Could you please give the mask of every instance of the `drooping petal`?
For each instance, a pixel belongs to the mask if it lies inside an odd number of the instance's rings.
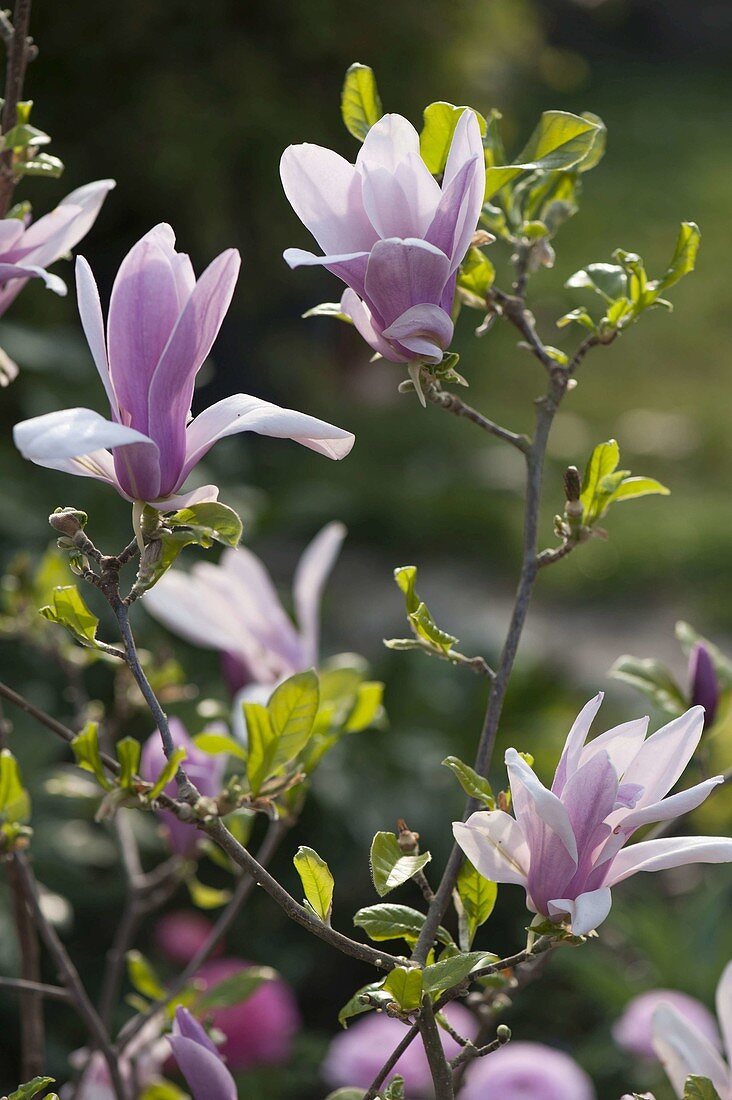
[[[75,408],[53,412],[32,418],[16,425],[13,431],[14,442],[23,456],[40,465],[46,465],[61,460],[83,456],[102,448],[114,449],[134,445],[147,447],[156,452],[154,443],[137,430],[105,419],[99,414],[86,408]]]
[[[34,222],[26,231],[20,243],[27,260],[42,266],[52,263],[71,250],[90,230],[109,191],[115,187],[115,180],[100,180],[83,186],[73,191],[63,199],[55,210]]]
[[[109,306],[107,344],[111,377],[121,410],[129,415],[129,423],[148,433],[148,393],[152,377],[180,314],[177,282],[172,259],[174,255],[174,234],[169,226],[161,223],[140,239],[122,261],[113,285]]]
[[[219,496],[219,488],[214,485],[204,485],[186,492],[173,495],[164,499],[159,499],[146,502],[159,511],[172,511],[191,507],[196,504],[216,502]]]
[[[237,618],[243,633],[241,646],[251,664],[256,668],[258,678],[270,681],[306,668],[309,663],[300,637],[282,605],[273,582],[260,559],[245,547],[241,546],[234,550],[225,551],[213,582],[220,586],[222,593],[230,592]]]
[[[262,435],[292,439],[302,445],[334,459],[343,458],[349,453],[355,440],[353,434],[310,416],[248,395],[238,394],[222,400],[206,409],[190,423],[187,429],[186,460],[181,476],[181,484],[190,471],[219,439],[241,432],[252,431]]]
[[[240,257],[237,250],[229,249],[215,259],[197,281],[160,357],[151,379],[148,394],[148,432],[161,449],[162,493],[174,491],[185,459],[186,441],[186,424],[191,406],[196,375],[212,346],[230,304],[240,267]]]
[[[337,558],[346,533],[346,528],[341,522],[333,521],[323,528],[304,551],[298,563],[293,580],[294,607],[306,663],[317,667],[319,657],[320,609],[323,589]]]
[[[97,285],[90,267],[85,258],[80,256],[76,259],[76,282],[78,307],[83,329],[94,361],[107,394],[113,416],[119,419],[119,407],[110,374],[106,345],[102,310]]]
[[[570,729],[555,775],[551,790],[560,797],[565,784],[570,775],[575,771],[579,764],[579,760],[593,721],[602,703],[604,696],[604,692],[600,692],[584,706]]]
[[[412,306],[427,303],[436,304],[440,301],[443,289],[449,276],[449,260],[441,251],[423,240],[413,239],[392,239],[380,241],[373,247],[368,263],[365,282],[365,300],[374,315],[386,327],[407,311]]]
[[[364,212],[361,194],[361,179],[353,165],[331,150],[308,143],[291,146],[285,150],[280,163],[280,174],[285,193],[295,212],[311,233],[325,253],[339,253],[368,251],[378,237]]]
[[[609,888],[604,887],[581,894],[574,899],[558,899],[549,901],[550,916],[568,915],[571,928],[574,935],[582,936],[597,928],[606,918],[610,911],[612,903],[611,892]]]
[[[653,1019],[653,1042],[654,1048],[674,1089],[679,1097],[683,1097],[685,1082],[688,1076],[693,1074],[709,1078],[721,1096],[727,1095],[729,1072],[718,1052],[705,1036],[690,1022],[669,1005],[661,1004],[655,1011]]]
[[[663,798],[679,779],[697,748],[704,726],[704,712],[702,707],[693,707],[684,714],[663,726],[646,740],[625,772],[623,780],[626,784],[637,783],[645,790],[638,807],[654,803]]]
[[[369,255],[367,251],[319,256],[298,248],[287,248],[283,255],[285,260],[292,269],[301,266],[322,266],[344,282],[359,295],[363,295],[365,279]]]
[[[718,775],[674,795],[662,799],[657,802],[628,811],[618,811],[610,818],[610,824],[622,826],[623,831],[636,829],[643,825],[673,819],[687,814],[703,803],[717,785],[724,781],[724,776]]]
[[[371,312],[365,304],[352,289],[348,288],[344,292],[341,299],[341,309],[352,321],[359,333],[374,351],[390,361],[399,362],[407,361],[409,357],[396,349],[385,340],[375,325]]]
[[[4,260],[6,254],[11,251],[23,235],[25,231],[25,224],[23,219],[14,217],[6,217],[0,220],[0,260]]]
[[[464,822],[453,822],[453,831],[456,841],[470,861],[483,876],[494,882],[515,883],[526,887],[531,858],[528,844],[520,824],[510,815],[500,810],[475,812]]]
[[[729,1065],[732,1066],[732,961],[724,969],[716,991],[716,1010],[724,1047]]]
[[[732,838],[720,837],[697,836],[663,838],[641,842],[624,849],[615,856],[606,879],[607,885],[611,887],[636,873],[658,871],[695,863],[723,863],[732,862]]]
[[[443,354],[449,346],[452,339],[454,328],[452,320],[444,310],[437,305],[421,304],[410,307],[383,332],[384,337],[391,342],[395,342],[407,351],[411,358],[418,358],[433,364],[441,362]]]
[[[10,282],[24,281],[30,278],[41,278],[48,289],[60,296],[65,296],[67,292],[67,286],[60,277],[31,262],[24,261],[20,263],[0,263],[0,286]]]

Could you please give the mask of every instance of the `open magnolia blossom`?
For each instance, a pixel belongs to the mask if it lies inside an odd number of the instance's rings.
[[[145,608],[169,629],[192,644],[220,651],[226,675],[233,693],[243,688],[268,687],[267,695],[279,681],[319,664],[320,604],[325,583],[332,569],[346,533],[345,527],[339,522],[331,522],[322,529],[305,550],[296,568],[293,580],[293,600],[297,623],[296,627],[283,607],[273,583],[263,563],[245,547],[225,550],[217,565],[205,562],[197,563],[189,573],[172,568],[145,596]]]
[[[100,180],[78,188],[65,197],[53,211],[33,222],[20,217],[6,217],[0,221],[0,316],[4,313],[30,278],[42,278],[48,288],[61,295],[66,294],[66,286],[62,279],[46,270],[48,266],[69,252],[89,231],[95,221],[107,194],[115,185],[114,180]]]
[[[317,419],[244,394],[230,395],[190,420],[195,378],[212,346],[230,304],[240,264],[239,252],[230,248],[215,259],[197,281],[188,256],[177,252],[171,226],[160,224],[143,237],[124,258],[112,287],[106,335],[97,287],[87,261],[77,259],[77,295],[82,324],[110,404],[111,421],[89,409],[78,408],[49,413],[16,425],[13,439],[23,455],[39,465],[108,482],[127,500],[151,503],[160,508],[174,508],[217,499],[218,489],[211,485],[178,496],[187,476],[219,438],[246,431],[292,440],[336,460],[350,453],[354,435]]]
[[[187,1009],[179,1006],[176,1011],[172,1030],[168,1037],[173,1056],[191,1091],[193,1100],[237,1100],[237,1090],[234,1080],[217,1048],[202,1026]]]
[[[678,1097],[683,1097],[685,1081],[691,1074],[711,1080],[721,1100],[732,1100],[732,1069],[729,1062],[732,1057],[732,961],[724,969],[716,993],[716,1008],[722,1043],[713,1041],[690,1019],[671,1004],[660,1004],[653,1015],[653,1046]],[[725,1063],[723,1051],[728,1059]]]
[[[622,851],[624,845],[640,826],[677,817],[698,807],[724,777],[716,776],[670,797],[665,797],[680,778],[700,741],[704,719],[703,707],[694,707],[646,739],[648,718],[627,722],[587,742],[590,727],[603,699],[601,692],[584,707],[570,731],[550,790],[545,788],[526,761],[512,748],[505,753],[515,817],[501,810],[476,812],[465,822],[454,823],[455,839],[480,873],[496,882],[524,885],[529,909],[549,919],[567,921],[575,935],[584,935],[602,924],[611,909],[611,887],[641,871],[658,871],[692,863],[732,862],[732,837],[672,837],[640,842]]]
[[[458,269],[475,233],[485,193],[485,164],[480,128],[475,114],[466,108],[456,126],[440,187],[420,156],[419,135],[409,121],[396,114],[385,115],[369,130],[354,166],[332,150],[310,144],[291,146],[283,154],[280,171],[284,189],[290,204],[326,254],[322,256],[291,247],[283,254],[289,266],[322,265],[348,285],[340,306],[372,348],[389,361],[439,363],[453,336],[452,308]]]

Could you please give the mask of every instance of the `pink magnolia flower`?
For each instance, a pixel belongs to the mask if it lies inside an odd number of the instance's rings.
[[[460,1094],[461,1100],[548,1100],[595,1100],[596,1093],[590,1078],[571,1057],[560,1051],[538,1043],[518,1041],[510,1043],[491,1054],[474,1062],[467,1071],[464,1086]]]
[[[292,989],[280,978],[264,982],[243,1002],[229,1007],[215,1009],[209,1013],[213,1026],[226,1037],[219,1050],[232,1070],[236,1072],[263,1065],[281,1065],[288,1061],[291,1054],[293,1041],[301,1026],[300,1015]],[[208,990],[250,966],[248,962],[233,957],[209,961],[197,972],[196,981]]]
[[[168,1037],[173,1056],[193,1095],[193,1100],[237,1100],[236,1084],[225,1064],[223,1057],[202,1026],[187,1009],[180,1006],[176,1009],[172,1032]]]
[[[163,915],[156,923],[153,930],[153,939],[157,948],[170,961],[182,966],[186,966],[208,939],[213,927],[212,923],[199,911],[188,909],[174,911]],[[213,955],[221,953],[221,943],[214,948]]]
[[[419,134],[407,120],[396,114],[385,115],[369,130],[354,166],[333,151],[311,144],[291,145],[282,156],[280,171],[286,197],[325,253],[324,257],[292,247],[283,254],[289,266],[322,265],[348,285],[340,305],[372,348],[389,361],[439,363],[453,336],[452,308],[457,271],[469,247],[478,222],[485,192],[485,161],[479,125],[474,112],[465,110],[457,123],[440,187],[420,156]]]
[[[652,1029],[654,1015],[659,1005],[668,1005],[682,1018],[693,1026],[712,1043],[719,1045],[719,1035],[715,1019],[703,1003],[685,993],[668,989],[654,989],[633,997],[612,1029],[614,1040],[625,1051],[637,1057],[648,1059],[655,1059]]]
[[[688,1017],[671,1004],[662,1004],[657,1007],[653,1019],[653,1042],[654,1048],[677,1095],[683,1098],[685,1079],[692,1074],[710,1079],[722,1100],[732,1100],[732,981],[732,962],[725,967],[716,992],[716,1007],[726,1061],[723,1056],[719,1039],[713,1040]]]
[[[215,485],[178,496],[189,474],[217,440],[235,433],[254,431],[259,434],[292,439],[331,458],[343,458],[355,441],[350,433],[309,416],[241,393],[225,398],[190,420],[195,378],[211,348],[231,301],[240,263],[239,253],[231,248],[216,258],[197,281],[188,256],[175,251],[173,229],[162,223],[149,232],[131,250],[121,264],[111,293],[106,338],[98,291],[89,266],[83,258],[77,259],[77,294],[82,324],[110,404],[111,421],[84,407],[53,412],[23,422],[14,428],[15,442],[24,457],[46,467],[101,480],[113,486],[124,498],[170,508],[218,498]]]
[[[333,1088],[352,1086],[367,1090],[388,1056],[405,1036],[405,1024],[382,1013],[370,1012],[359,1017],[349,1024],[348,1029],[337,1034],[332,1040],[322,1067],[323,1078]],[[432,1096],[432,1078],[422,1043],[417,1039],[410,1045],[397,1062],[393,1072],[404,1077],[407,1100],[419,1100]],[[478,1025],[475,1016],[457,1002],[445,1006],[444,1012],[451,1025],[466,1038],[473,1039],[477,1036]],[[440,1028],[440,1035],[446,1056],[452,1060],[462,1049],[448,1033]]]
[[[168,1044],[161,1035],[161,1018],[153,1018],[138,1033],[125,1049],[118,1062],[121,1077],[127,1087],[142,1090],[159,1082],[168,1054]],[[77,1086],[65,1086],[60,1093],[62,1100],[116,1100],[117,1096],[104,1055],[98,1051],[91,1052],[86,1048],[72,1053],[69,1060],[73,1067],[84,1069]]]
[[[702,643],[697,643],[691,651],[688,670],[691,696],[690,700],[692,704],[704,706],[705,712],[705,726],[710,727],[715,719],[720,697],[719,683],[716,671],[707,647]]]
[[[189,777],[203,796],[212,797],[218,794],[221,788],[227,759],[226,754],[211,755],[198,749],[179,720],[172,717],[169,722],[171,735],[176,748],[185,748],[186,756],[183,765]],[[187,858],[194,858],[201,841],[201,835],[193,824],[180,821],[171,811],[159,810],[157,814],[164,825],[171,851]],[[142,778],[151,783],[155,782],[165,766],[166,760],[159,732],[156,730],[145,743],[142,750],[140,768]],[[177,787],[173,778],[164,790],[172,797],[176,797]]]
[[[0,220],[0,316],[4,313],[30,278],[41,278],[48,288],[61,295],[66,294],[66,286],[59,277],[48,272],[46,268],[71,250],[90,230],[108,193],[115,185],[114,180],[100,180],[76,189],[63,199],[53,211],[34,222],[10,216]]]
[[[732,862],[732,837],[672,837],[640,842],[623,851],[623,846],[640,826],[677,817],[699,806],[723,778],[716,776],[670,797],[665,797],[683,773],[701,738],[705,711],[695,706],[645,740],[648,718],[629,722],[610,730],[586,744],[590,725],[603,699],[602,692],[585,706],[571,730],[549,791],[514,748],[505,753],[515,817],[501,810],[475,812],[466,823],[454,823],[456,841],[481,874],[494,881],[524,885],[529,909],[549,919],[567,919],[575,935],[584,935],[601,924],[611,909],[611,887],[641,871],[657,871],[692,863]]]
[[[217,566],[207,562],[197,563],[188,574],[173,568],[145,596],[145,608],[169,629],[192,644],[220,651],[224,657],[224,670],[234,693],[248,684],[272,688],[281,680],[318,664],[320,604],[325,583],[334,564],[346,532],[343,524],[332,522],[322,529],[306,549],[296,568],[293,581],[293,600],[297,621],[296,627],[284,609],[269,575],[261,561],[245,547],[225,550]]]

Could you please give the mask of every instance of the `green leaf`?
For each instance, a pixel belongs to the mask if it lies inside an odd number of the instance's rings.
[[[490,810],[495,810],[495,800],[490,783],[485,778],[481,776],[471,767],[455,756],[449,756],[442,761],[442,765],[451,769],[456,776],[466,794],[480,802]]]
[[[220,908],[228,903],[233,895],[229,889],[219,889],[200,882],[196,876],[192,875],[187,878],[186,882],[192,902],[198,908],[205,910],[211,910]]]
[[[614,503],[624,500],[628,500],[650,495],[670,495],[670,490],[655,479],[644,477],[626,477],[613,493],[610,501]]]
[[[657,706],[673,716],[681,715],[687,708],[687,701],[683,692],[667,668],[655,659],[641,659],[628,655],[622,655],[615,663],[610,671],[610,676],[630,685],[652,700]]]
[[[194,743],[198,749],[210,755],[227,754],[240,759],[246,759],[246,751],[240,743],[227,735],[211,731],[205,731],[194,738]]]
[[[40,614],[46,619],[64,626],[78,643],[88,648],[99,648],[96,632],[100,620],[89,610],[75,585],[67,585],[54,588],[51,597],[51,604],[40,608]]]
[[[22,176],[43,176],[49,178],[59,178],[65,169],[63,163],[58,157],[45,153],[40,153],[30,161],[18,163],[14,167],[15,174]]]
[[[345,733],[361,732],[371,726],[383,716],[383,703],[384,683],[375,681],[364,681],[358,687],[354,705],[343,727]]]
[[[595,447],[585,470],[580,499],[583,509],[582,523],[589,528],[603,517],[612,503],[653,494],[668,495],[670,490],[654,479],[641,477],[631,477],[630,472],[626,470],[616,470],[621,458],[616,440],[610,440]]]
[[[468,252],[460,268],[457,286],[465,292],[464,297],[469,305],[474,305],[479,308],[485,308],[487,294],[495,279],[495,268],[491,261],[484,254],[479,247],[471,247]]]
[[[131,950],[126,953],[127,973],[130,983],[136,991],[151,1000],[157,1000],[165,997],[165,989],[150,962],[137,950]]]
[[[249,966],[238,971],[202,993],[196,1000],[196,1011],[203,1013],[213,1010],[232,1007],[246,1001],[264,982],[276,980],[278,976],[275,970],[266,966]]]
[[[205,502],[162,516],[148,505],[142,511],[142,528],[148,526],[153,533],[153,542],[146,547],[145,564],[141,565],[137,586],[143,592],[151,588],[170,567],[185,547],[195,544],[209,550],[216,541],[232,548],[237,546],[242,536],[242,521],[233,509],[219,502]],[[151,547],[160,542],[159,556],[153,557]]]
[[[444,170],[456,126],[463,111],[471,109],[464,106],[455,106],[447,102],[439,101],[428,105],[424,111],[424,123],[420,138],[420,155],[433,175],[441,174]],[[485,136],[487,124],[485,118],[476,111],[482,137]]]
[[[460,916],[460,940],[463,950],[469,951],[478,928],[488,920],[495,906],[498,889],[496,884],[482,876],[467,858],[463,864],[458,875],[456,887],[463,912]]]
[[[627,292],[627,276],[624,268],[620,265],[604,263],[593,263],[576,272],[566,281],[565,286],[572,289],[592,289],[609,303],[626,296]]]
[[[370,67],[356,62],[347,69],[341,97],[341,112],[344,124],[349,132],[360,141],[364,140],[371,127],[382,117],[383,111],[373,71]]]
[[[121,768],[118,780],[120,787],[130,789],[133,785],[133,779],[138,774],[141,751],[141,745],[137,740],[131,737],[126,737],[117,742],[116,752]]]
[[[18,763],[10,750],[4,748],[0,753],[0,815],[4,821],[13,824],[20,824],[28,821],[30,814],[30,799],[27,791],[23,788]]]
[[[98,724],[90,721],[73,739],[70,743],[77,765],[83,769],[94,774],[100,785],[106,790],[112,790],[112,785],[107,776],[101,758],[98,740]]]
[[[366,1091],[356,1087],[342,1087],[328,1094],[325,1100],[362,1100],[366,1095]]]
[[[150,790],[147,794],[148,800],[154,800],[162,793],[164,789],[176,776],[178,768],[182,761],[186,759],[186,749],[181,747],[175,750],[171,758],[167,760],[157,779]]]
[[[273,728],[277,736],[275,763],[280,765],[290,762],[302,751],[311,735],[319,704],[319,686],[318,677],[313,669],[292,676],[277,687],[269,700],[268,708]]]
[[[382,903],[359,909],[353,917],[354,926],[362,928],[372,941],[379,942],[401,938],[405,939],[410,945],[415,943],[424,924],[425,918],[424,914],[407,906],[391,903]],[[437,940],[445,946],[452,946],[454,942],[449,932],[440,925],[436,934]]]
[[[384,979],[363,986],[353,994],[339,1012],[338,1021],[343,1028],[347,1028],[347,1020],[372,1010],[374,1006],[361,999],[365,994],[374,999],[382,1005],[388,1004],[392,999],[391,993],[384,990]]]
[[[701,1076],[691,1075],[686,1080],[684,1088],[683,1100],[720,1100],[719,1094],[710,1080]]]
[[[383,985],[384,989],[389,992],[403,1011],[411,1011],[419,1007],[421,1002],[423,971],[418,968],[395,967],[388,975]]]
[[[246,767],[251,792],[256,796],[273,769],[276,739],[277,736],[273,728],[269,712],[262,704],[245,702],[243,708],[247,731],[248,753]]]
[[[160,1079],[144,1089],[140,1095],[139,1100],[189,1100],[189,1095],[171,1082],[164,1079]]]
[[[488,165],[486,172],[486,200],[488,200],[509,183],[525,172],[540,170],[545,171],[563,170],[578,167],[584,162],[592,167],[595,143],[604,139],[604,126],[593,117],[583,117],[560,111],[550,111],[544,113],[529,141],[515,163],[510,165]]]
[[[42,1076],[37,1076],[27,1083],[19,1085],[17,1089],[8,1096],[6,1100],[30,1100],[44,1090],[50,1085],[54,1083],[54,1078]],[[46,1100],[53,1100],[50,1096]]]
[[[334,879],[326,862],[311,848],[301,845],[292,860],[300,878],[307,901],[320,920],[330,925],[334,887]]]
[[[425,968],[423,980],[424,990],[432,995],[437,994],[460,983],[484,960],[490,962],[495,960],[497,956],[483,952],[469,952],[442,958],[437,962]]]
[[[341,306],[340,301],[336,303],[322,303],[313,307],[302,314],[302,318],[306,319],[314,317],[327,317],[340,320],[349,324],[353,324],[352,318],[343,312]]]
[[[398,586],[404,594],[408,619],[411,627],[417,637],[425,640],[433,647],[448,655],[458,639],[437,627],[426,605],[417,594],[415,588],[417,570],[415,566],[407,566],[394,569],[394,577]]]
[[[405,1082],[403,1076],[397,1075],[391,1081],[384,1093],[384,1100],[406,1100],[405,1093]]]
[[[370,859],[373,882],[377,892],[382,897],[396,887],[408,880],[432,859],[429,852],[418,855],[404,855],[394,834],[389,832],[376,832],[371,846]]]
[[[673,285],[686,275],[694,270],[701,237],[700,230],[694,222],[683,222],[681,225],[674,252],[670,265],[665,274],[656,284],[656,288],[660,293]]]

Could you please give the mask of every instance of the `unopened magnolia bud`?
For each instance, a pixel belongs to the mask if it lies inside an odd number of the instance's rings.
[[[507,1025],[502,1024],[497,1027],[496,1034],[498,1041],[503,1044],[507,1043],[511,1038],[511,1030]]]
[[[400,850],[407,854],[417,853],[419,846],[419,834],[409,829],[406,823],[402,818],[397,821],[397,839]]]
[[[88,521],[88,517],[86,513],[72,508],[57,508],[49,517],[49,524],[62,535],[72,538],[81,531],[82,531]]]
[[[471,240],[471,247],[482,247],[495,241],[495,236],[485,230],[480,229],[475,232]]]
[[[579,501],[581,492],[581,481],[578,469],[574,466],[568,466],[564,475],[564,483],[566,498],[567,502],[572,502]]]

